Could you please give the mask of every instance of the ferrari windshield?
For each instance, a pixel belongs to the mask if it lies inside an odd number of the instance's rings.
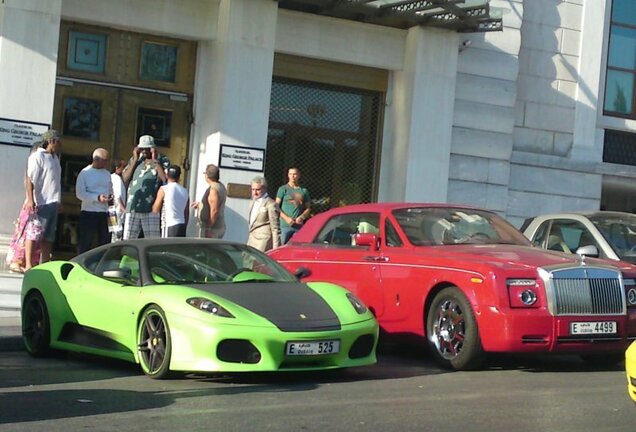
[[[623,213],[599,213],[589,216],[590,221],[594,224],[622,261],[623,260],[634,263],[636,262],[636,215]]]
[[[210,242],[199,242],[195,243],[168,243],[164,245],[149,246],[146,250],[146,255],[149,271],[155,283],[195,283],[260,281],[265,282],[287,282],[296,281],[295,277],[273,260],[257,250],[241,245]]]
[[[502,218],[493,213],[474,209],[429,207],[414,207],[394,210],[393,214],[407,237],[412,244],[418,246],[470,244],[512,244],[530,246],[529,241],[513,226]]]

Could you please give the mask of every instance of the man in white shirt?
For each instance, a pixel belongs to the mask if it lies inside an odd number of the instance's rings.
[[[267,189],[267,183],[265,177],[255,177],[251,182],[252,202],[249,215],[249,231],[247,245],[254,247],[262,251],[266,251],[280,246],[280,228],[279,224],[280,210],[274,199],[268,196]]]
[[[187,189],[179,184],[179,180],[181,172],[180,166],[172,165],[166,170],[167,184],[160,187],[156,198],[152,208],[153,213],[160,214],[162,206],[165,208],[165,225],[162,230],[162,237],[185,237],[187,224],[189,215],[189,198]]]
[[[110,242],[110,234],[108,228],[108,206],[113,194],[110,172],[106,168],[109,161],[109,154],[107,150],[102,148],[96,148],[92,155],[92,163],[86,167],[79,173],[76,183],[76,196],[81,202],[81,208],[79,224],[79,254],[91,249],[95,235],[97,235],[97,246],[105,244]]]
[[[57,225],[58,213],[62,211],[61,192],[61,168],[59,157],[61,150],[61,142],[59,133],[54,130],[48,130],[41,136],[42,146],[29,156],[27,167],[27,179],[26,183],[27,197],[25,207],[31,210],[36,210],[43,227],[43,237],[40,244],[41,256],[40,263],[49,262],[52,244],[55,240]],[[31,269],[32,265],[31,258],[35,241],[27,239],[25,243],[25,270]]]

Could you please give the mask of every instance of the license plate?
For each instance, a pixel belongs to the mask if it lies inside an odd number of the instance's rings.
[[[613,334],[617,333],[617,323],[613,321],[605,321],[601,322],[576,322],[570,323],[570,333],[573,335],[606,334]]]
[[[340,344],[340,340],[329,340],[325,341],[297,342],[287,342],[286,347],[286,355],[292,356],[299,355],[297,356],[306,355],[325,355],[334,354],[339,352]]]

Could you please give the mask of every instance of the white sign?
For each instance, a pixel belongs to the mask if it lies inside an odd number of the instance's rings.
[[[264,170],[264,150],[256,148],[234,146],[221,144],[219,163],[219,167],[250,171],[263,172]]]
[[[38,123],[2,118],[0,118],[0,143],[16,146],[25,147],[31,147],[34,143],[40,139],[41,135],[49,129],[50,125],[42,123]]]

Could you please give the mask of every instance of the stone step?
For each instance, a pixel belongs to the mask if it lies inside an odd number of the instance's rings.
[[[6,263],[6,257],[9,249],[9,245],[11,238],[4,235],[0,235],[0,275],[8,271],[8,266]]]
[[[23,275],[19,274],[13,274],[6,272],[0,272],[0,317],[12,317],[19,316],[21,305],[20,298]]]
[[[19,318],[20,316],[20,309],[4,309],[0,307],[0,318]]]

